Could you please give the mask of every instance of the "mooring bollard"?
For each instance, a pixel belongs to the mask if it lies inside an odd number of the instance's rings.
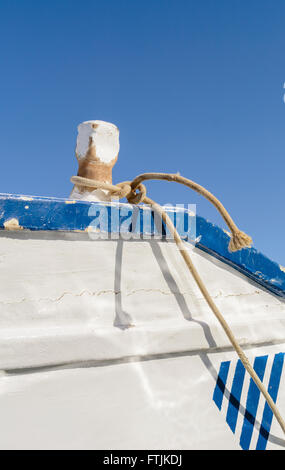
[[[98,120],[82,122],[78,127],[78,132],[76,148],[76,156],[79,166],[77,175],[86,178],[106,183],[112,183],[112,169],[117,160],[119,151],[119,130],[114,124]],[[70,195],[70,198],[87,200],[92,201],[111,201],[107,191],[100,189],[94,189],[82,186],[75,185]]]

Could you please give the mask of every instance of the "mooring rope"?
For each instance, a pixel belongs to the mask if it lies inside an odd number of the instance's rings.
[[[129,203],[134,204],[144,203],[150,205],[160,216],[170,231],[188,268],[208,305],[218,320],[245,368],[264,397],[281,427],[285,435],[285,423],[275,403],[251,365],[248,359],[233,334],[229,326],[213,300],[194,265],[185,246],[171,220],[161,206],[150,198],[146,196],[146,188],[141,181],[152,180],[166,180],[180,183],[196,191],[205,197],[215,206],[222,216],[230,229],[232,234],[228,249],[231,251],[236,251],[240,249],[251,245],[253,239],[239,230],[222,204],[216,197],[200,185],[186,178],[176,174],[156,173],[145,173],[138,176],[132,181],[121,182],[116,185],[93,180],[77,176],[71,177],[71,182],[78,186],[85,188],[102,189],[109,191],[111,197],[119,199],[126,197]]]

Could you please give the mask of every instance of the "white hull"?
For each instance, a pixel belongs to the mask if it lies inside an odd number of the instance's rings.
[[[235,433],[231,431],[226,421],[227,408],[229,401],[225,394],[221,412],[213,401],[213,393],[221,362],[230,360],[232,365],[228,379],[228,395],[230,392],[237,358],[233,352],[217,352],[159,358],[144,361],[126,362],[79,368],[70,368],[23,374],[17,373],[1,376],[1,448],[8,449],[181,449],[241,449],[240,442],[244,425],[244,411],[249,389],[249,376],[245,377]],[[269,360],[266,370],[264,384],[268,383],[274,353],[280,350],[280,346],[271,346],[252,349],[246,351],[251,361],[257,356],[269,354]],[[267,449],[284,449],[284,439],[278,423],[273,418]],[[250,441],[250,449],[255,449],[258,441],[265,401],[260,397],[255,423]],[[278,396],[278,407],[285,410],[285,388],[283,379]]]
[[[285,441],[279,425],[238,359],[219,323],[212,313],[190,275],[174,243],[163,241],[134,239],[92,240],[88,231],[90,221],[87,203],[19,197],[2,196],[0,250],[0,449],[284,449]],[[202,219],[199,223],[202,249],[189,244],[190,254],[207,288],[283,416],[285,416],[285,374],[283,366],[285,350],[285,270],[250,248],[240,258],[227,255],[227,235]],[[100,207],[88,203],[95,211]]]
[[[1,297],[0,366],[4,372],[0,380],[1,448],[41,449],[62,449],[239,449],[250,382],[249,377],[245,374],[235,432],[231,431],[226,421],[229,399],[238,358],[231,348],[227,338],[190,277],[175,244],[153,241],[91,241],[86,234],[5,233],[1,237],[2,254],[0,292]],[[256,357],[268,355],[263,383],[269,382],[274,355],[284,351],[285,309],[283,300],[268,292],[232,268],[196,248],[190,253],[210,292],[252,363]],[[213,399],[221,363],[231,361],[221,411]],[[274,417],[266,448],[283,448],[284,440],[279,426]],[[264,407],[264,399],[260,396],[249,448],[256,448]],[[277,405],[285,413],[285,381],[283,373],[280,382]]]

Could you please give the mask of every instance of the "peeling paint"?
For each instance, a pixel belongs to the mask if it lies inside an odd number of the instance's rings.
[[[32,197],[24,196],[20,196],[20,198],[18,199],[25,201],[31,201],[34,199]]]
[[[223,229],[224,233],[225,233],[230,237],[231,237],[231,233],[226,230],[227,229]]]
[[[89,226],[84,229],[84,232],[95,232],[100,233],[100,229],[99,229],[95,227],[92,227],[91,225]]]
[[[271,278],[273,279],[270,279],[271,283],[278,284],[276,285],[281,284],[281,280],[275,278]]]
[[[14,218],[10,219],[7,219],[9,220],[5,221],[3,225],[4,225],[5,230],[12,231],[21,230],[24,228],[19,225],[18,219]]]

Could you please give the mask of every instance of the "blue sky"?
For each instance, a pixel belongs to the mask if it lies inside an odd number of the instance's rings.
[[[91,118],[113,122],[119,127],[121,148],[118,162],[113,171],[114,182],[132,179],[139,173],[152,171],[177,172],[203,185],[221,199],[239,227],[253,237],[255,247],[271,258],[285,265],[284,234],[284,208],[285,88],[285,2],[280,0],[72,0],[0,0],[1,73],[0,78],[1,101],[0,114],[2,168],[0,179],[0,192],[67,197],[72,187],[69,178],[78,171],[74,152],[78,124]],[[164,182],[147,183],[149,196],[161,203],[197,203],[197,213],[224,227],[222,219],[207,201],[184,187]]]

